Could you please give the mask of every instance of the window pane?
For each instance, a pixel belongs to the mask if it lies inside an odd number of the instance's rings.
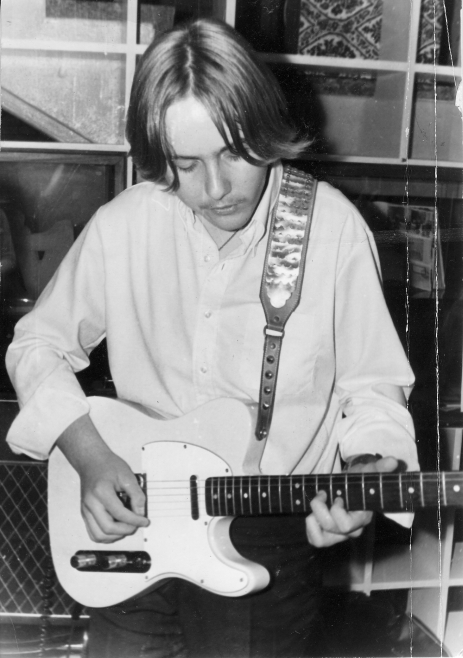
[[[322,56],[363,59],[384,59],[394,61],[403,61],[407,59],[410,16],[410,8],[409,3],[392,0],[366,0],[362,2],[328,2],[324,0],[259,0],[253,3],[246,0],[238,0],[237,7],[236,27],[252,44],[258,51],[296,53],[314,56]]]
[[[311,135],[317,138],[313,146],[316,152],[340,155],[391,157],[399,157],[401,123],[406,81],[405,74],[394,72],[359,70],[312,69],[278,66],[272,66],[289,102],[292,113],[298,123],[308,128]]]
[[[122,144],[124,140],[124,115],[125,61],[122,56],[109,54],[19,50],[4,50],[2,54],[2,104],[7,111],[58,141],[80,143]]]
[[[8,0],[2,8],[2,22],[3,38],[14,39],[28,39],[48,41],[78,41],[108,43],[108,44],[126,42],[127,26],[127,0],[107,1],[83,0]]]
[[[98,207],[112,198],[121,183],[118,172],[119,156],[112,156],[52,155],[21,155],[3,154],[0,159],[0,256],[2,276],[2,284],[0,288],[0,393],[13,393],[4,365],[5,352],[12,338],[15,323],[32,308],[35,301],[53,275],[56,269],[79,233]]]
[[[417,62],[450,66],[458,65],[460,56],[460,4],[459,0],[442,0],[438,2],[434,0],[422,0],[417,55]]]
[[[461,114],[455,105],[456,89],[459,83],[450,78],[446,78],[425,74],[416,76],[414,99],[414,111],[412,125],[411,148],[410,158],[425,159],[457,162],[463,160],[463,152],[462,143],[463,139]]]

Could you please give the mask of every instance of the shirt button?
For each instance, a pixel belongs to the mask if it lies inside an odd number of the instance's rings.
[[[204,259],[205,262],[210,262],[211,258],[211,254],[210,256],[209,254],[205,256]]]
[[[203,365],[200,369],[201,373],[205,374],[206,372],[207,374],[207,368],[204,366]]]
[[[205,318],[210,318],[212,314],[210,311],[206,311],[204,314]]]

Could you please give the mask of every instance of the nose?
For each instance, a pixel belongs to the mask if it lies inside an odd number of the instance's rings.
[[[227,172],[221,162],[216,161],[209,164],[206,169],[206,177],[205,186],[207,195],[214,200],[219,200],[226,196],[231,190],[231,181]]]

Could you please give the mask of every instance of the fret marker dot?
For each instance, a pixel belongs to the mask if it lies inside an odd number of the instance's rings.
[[[342,495],[342,491],[341,490],[337,490],[336,493],[337,496],[341,496]]]
[[[414,493],[415,490],[414,487],[410,486],[408,489],[408,493],[410,493],[410,494]]]
[[[244,493],[244,498],[248,498],[248,494],[246,493]]]
[[[295,486],[296,489],[300,488],[300,483],[296,483]]]
[[[375,490],[374,488],[370,488],[369,491],[369,492],[372,496],[373,494],[374,496]]]
[[[455,485],[453,488],[453,489],[455,492],[459,492],[460,491],[460,487],[459,485]]]
[[[230,493],[227,495],[228,499],[232,499],[230,498],[232,497]]]
[[[215,493],[213,497],[215,498],[213,499],[215,499],[219,498],[218,497],[217,493],[216,495]]]
[[[267,496],[266,492],[263,492],[262,495],[263,499],[264,498]]]
[[[300,505],[301,503],[301,501],[300,500],[296,500],[296,505]]]

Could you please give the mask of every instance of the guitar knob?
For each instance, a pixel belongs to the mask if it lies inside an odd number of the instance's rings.
[[[121,554],[116,554],[104,556],[102,560],[102,568],[105,570],[110,570],[122,568],[126,567],[129,563],[129,560],[126,554],[120,553]]]
[[[97,566],[98,560],[98,556],[94,553],[81,553],[73,555],[70,561],[72,567],[78,569],[83,569]]]

